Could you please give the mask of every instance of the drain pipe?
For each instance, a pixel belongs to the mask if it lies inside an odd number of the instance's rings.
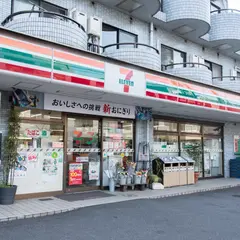
[[[154,35],[154,26],[152,21],[150,24],[150,46],[152,46],[153,48],[154,43],[153,39]]]

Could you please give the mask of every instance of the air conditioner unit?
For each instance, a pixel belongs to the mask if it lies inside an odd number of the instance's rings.
[[[192,63],[198,63],[199,61],[199,56],[195,55],[196,54],[191,54],[189,57],[189,62]]]
[[[75,8],[69,11],[69,17],[76,21],[80,24],[82,25],[86,32],[87,32],[87,16],[86,14],[79,11]]]
[[[97,17],[89,17],[88,20],[88,34],[94,36],[101,38],[102,30],[102,19]]]
[[[199,64],[205,64],[205,59],[203,57],[199,56]],[[203,67],[205,66],[199,65],[199,67]]]
[[[230,72],[230,76],[233,77],[237,77],[237,71],[235,69],[231,69]]]

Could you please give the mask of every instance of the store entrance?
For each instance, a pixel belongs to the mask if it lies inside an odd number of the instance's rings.
[[[101,153],[100,149],[101,135],[101,123],[100,119],[95,118],[87,118],[80,116],[70,116],[67,117],[66,150],[65,176],[65,188],[66,192],[72,192],[95,189],[99,188],[100,184],[100,158]]]

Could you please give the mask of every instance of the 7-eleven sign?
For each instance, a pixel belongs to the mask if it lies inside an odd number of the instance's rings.
[[[128,69],[124,68],[120,68],[120,73],[121,77],[119,79],[119,84],[123,85],[123,92],[128,93],[129,93],[130,89],[130,87],[134,87],[134,81],[132,80],[133,76],[133,70]]]

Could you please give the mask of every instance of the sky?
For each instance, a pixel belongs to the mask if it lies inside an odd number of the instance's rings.
[[[229,8],[238,9],[240,10],[240,0],[228,0],[229,4]]]

